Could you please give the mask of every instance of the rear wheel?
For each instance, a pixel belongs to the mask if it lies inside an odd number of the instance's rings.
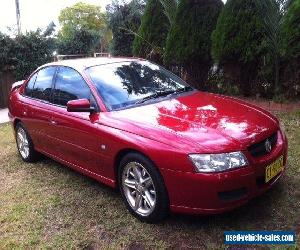
[[[25,162],[35,162],[38,158],[38,153],[34,150],[34,146],[32,142],[31,138],[24,125],[20,122],[16,125],[16,141],[18,150],[21,157]]]
[[[121,162],[119,169],[119,185],[123,199],[129,211],[140,220],[145,222],[152,223],[157,222],[163,219],[168,215],[169,209],[169,204],[167,192],[162,178],[159,172],[152,162],[142,155],[135,153],[131,153],[126,155]]]

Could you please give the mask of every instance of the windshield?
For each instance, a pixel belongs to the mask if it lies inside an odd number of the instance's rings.
[[[106,106],[110,110],[122,109],[131,106],[169,95],[192,90],[193,89],[189,86],[181,79],[165,69],[164,68],[146,61],[137,61],[133,62],[125,62],[94,66],[87,69],[87,71],[96,87]]]

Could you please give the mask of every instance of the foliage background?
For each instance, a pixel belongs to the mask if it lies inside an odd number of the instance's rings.
[[[238,84],[244,95],[251,95],[251,85],[257,78],[259,68],[262,62],[264,33],[263,26],[263,21],[258,8],[253,0],[228,0],[220,15],[216,28],[212,35],[212,55],[215,61],[220,65],[227,77]]]
[[[187,0],[181,0],[179,3],[174,24],[172,26],[167,39],[165,55],[165,63],[178,64],[182,65],[187,73],[189,83],[196,87],[200,88],[199,84],[203,84],[206,82],[208,73],[212,63],[211,54],[211,33],[215,28],[219,14],[223,5],[221,0],[196,0],[191,1]]]
[[[283,83],[286,95],[289,98],[295,98],[300,97],[300,0],[294,0],[289,2],[289,7],[286,14],[283,18],[282,32],[283,54],[284,55],[283,60],[282,67]]]
[[[149,0],[146,7],[141,23],[140,27],[135,38],[133,45],[133,54],[138,57],[148,58],[158,63],[162,63],[162,57],[163,53],[162,49],[165,45],[166,39],[169,29],[169,21],[166,15],[165,15],[163,6],[160,0]]]
[[[3,49],[0,53],[0,71],[9,68],[14,68],[15,75],[17,79],[23,79],[29,76],[31,72],[41,65],[51,61],[53,57],[53,52],[55,48],[55,42],[53,38],[49,37],[47,33],[44,33],[40,30],[33,32],[29,32],[23,35],[21,35],[13,39],[5,35],[0,34],[0,44]]]
[[[108,24],[113,34],[113,38],[111,46],[111,51],[114,56],[132,56],[132,49],[134,38],[134,33],[137,32],[141,23],[141,19],[144,11],[145,5],[144,1],[140,0],[133,0],[128,3],[125,1],[113,0],[111,4],[107,6]]]
[[[136,56],[148,59],[163,65],[186,80],[190,84],[199,89],[226,94],[252,96],[275,99],[281,101],[287,99],[300,99],[300,0],[228,0],[225,5],[219,0],[113,0],[104,10],[97,6],[80,2],[62,10],[59,16],[60,27],[56,27],[52,21],[45,30],[33,31],[11,37],[0,33],[0,71],[14,69],[17,80],[25,78],[37,67],[43,64],[54,60],[54,54],[83,54],[91,57],[95,52],[110,53],[115,56]]]

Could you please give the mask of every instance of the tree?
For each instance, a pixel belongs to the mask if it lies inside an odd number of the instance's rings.
[[[271,81],[273,81],[272,88],[274,90],[274,94],[280,92],[279,76],[280,70],[280,66],[281,52],[280,54],[281,38],[280,33],[282,22],[284,4],[282,0],[277,1],[275,0],[265,0],[263,1],[259,0],[255,0],[255,3],[260,14],[260,17],[262,21],[262,27],[264,31],[263,36],[264,34],[264,46],[266,51],[264,57],[270,60],[265,60],[265,65],[262,67],[266,68],[270,67],[271,69],[269,72],[275,77],[271,77]],[[265,71],[264,69],[261,71]]]
[[[16,63],[17,59],[14,53],[15,43],[13,39],[6,35],[0,32],[0,49],[1,47],[0,54],[0,72],[6,68],[4,67],[8,67],[13,65]]]
[[[52,36],[55,31],[56,26],[54,22],[52,22],[54,21],[50,22],[48,26],[46,28],[43,34],[45,37]]]
[[[281,33],[284,15],[285,15],[287,9],[291,2],[291,0],[265,0],[263,1],[259,0],[255,0],[255,4],[256,4],[263,22],[262,22],[264,33],[264,43],[266,52],[264,56],[265,62],[264,69],[261,70],[264,72],[270,72],[271,74],[270,81],[273,82],[272,86],[273,94],[278,95],[281,93],[280,72],[280,64],[282,60],[282,37]],[[272,70],[268,70],[269,67]],[[267,74],[266,77],[269,78]]]
[[[225,73],[232,76],[239,83],[244,95],[250,95],[251,85],[256,78],[262,61],[262,46],[264,39],[264,33],[263,22],[258,8],[254,0],[228,0],[219,17],[216,29],[212,35],[213,46],[212,47],[212,55],[215,61],[224,69]]]
[[[39,30],[30,32],[20,35],[13,39],[5,35],[0,33],[0,44],[1,48],[0,57],[0,71],[4,70],[8,67],[14,67],[16,79],[23,79],[27,77],[34,70],[41,65],[52,61],[52,55],[55,48],[55,43],[53,38],[47,37],[43,34],[46,33]]]
[[[112,31],[113,35],[111,50],[112,54],[116,56],[132,56],[132,46],[134,38],[134,33],[137,32],[141,22],[141,18],[144,10],[145,5],[143,0],[133,0],[129,2],[124,0],[113,0],[111,4],[106,7],[107,11],[109,27]]]
[[[96,48],[101,46],[101,51],[108,49],[108,45],[111,39],[111,32],[107,26],[107,18],[105,13],[101,12],[101,7],[99,6],[79,2],[72,6],[66,8],[61,11],[59,17],[59,22],[61,26],[61,29],[58,37],[60,46],[60,53],[66,54],[72,52],[84,52],[89,53],[96,50]],[[83,42],[86,41],[86,44]]]
[[[170,24],[170,28],[174,23],[176,18],[176,13],[178,5],[178,0],[160,0],[160,1],[164,8],[164,12],[168,19]]]
[[[282,39],[282,44],[284,59],[285,59],[284,76],[286,88],[289,96],[293,97],[300,96],[300,41],[300,0],[293,0],[288,9],[283,19],[282,32],[281,31]]]
[[[58,37],[58,53],[61,54],[70,54],[68,55],[77,54],[82,54],[87,55],[92,54],[95,50],[95,49],[100,43],[100,35],[99,33],[92,30],[89,30],[85,28],[78,29],[80,30],[75,29],[70,32],[68,36],[64,36],[60,35]]]
[[[287,59],[295,59],[300,57],[300,4],[300,0],[294,0],[291,4],[284,18],[283,22],[282,31],[283,41],[283,45],[284,53]]]
[[[59,17],[59,22],[61,26],[60,32],[63,36],[68,37],[66,36],[72,35],[73,29],[79,30],[81,29],[97,31],[99,32],[104,29],[105,29],[106,25],[105,18],[105,14],[101,12],[101,7],[81,2],[79,2],[74,5],[61,10]]]
[[[148,0],[145,11],[142,20],[141,25],[134,40],[133,47],[133,54],[140,57],[152,59],[153,61],[160,62],[162,61],[163,49],[165,46],[166,39],[169,29],[169,21],[167,17],[164,12],[164,8],[160,1],[161,0]]]
[[[29,32],[23,35],[19,36],[15,39],[16,44],[14,53],[17,59],[16,69],[15,73],[17,79],[23,79],[29,75],[34,70],[41,65],[52,61],[53,57],[53,52],[55,49],[55,43],[53,38],[49,38],[44,36],[40,29],[34,32]]]
[[[208,73],[212,63],[210,52],[211,52],[211,33],[215,28],[219,14],[222,8],[223,4],[221,0],[180,0],[178,7],[175,22],[170,31],[167,39],[165,55],[164,54],[165,63],[170,64],[177,64],[182,65],[186,73],[186,80],[192,85],[198,88],[207,81]]]

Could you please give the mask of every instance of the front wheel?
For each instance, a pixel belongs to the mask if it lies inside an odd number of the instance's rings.
[[[121,162],[119,170],[119,185],[123,199],[129,211],[140,220],[145,222],[152,223],[157,222],[163,219],[168,215],[169,209],[169,204],[167,192],[162,178],[159,172],[152,162],[142,155],[135,153],[131,153],[126,155]]]

